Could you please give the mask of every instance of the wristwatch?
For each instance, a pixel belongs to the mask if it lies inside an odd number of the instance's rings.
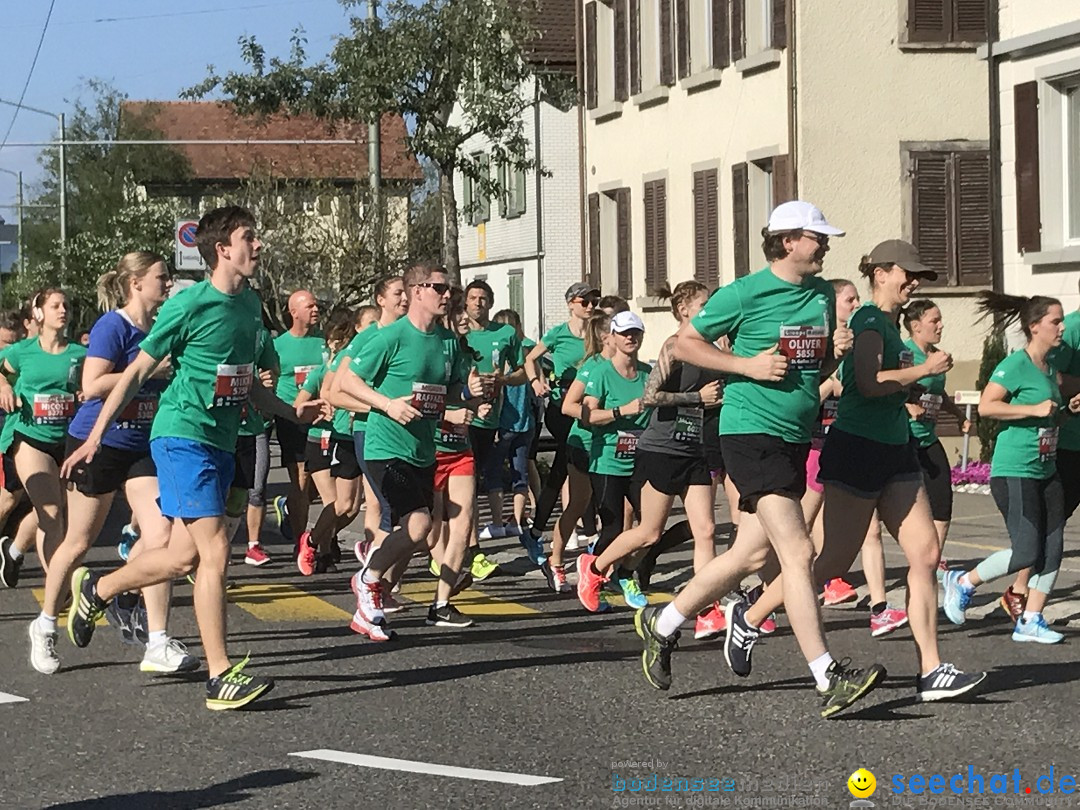
[[[621,409],[618,407],[614,407],[612,411],[614,419],[618,419],[622,417]]]

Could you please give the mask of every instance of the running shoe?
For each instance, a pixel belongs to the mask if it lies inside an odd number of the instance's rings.
[[[841,578],[835,578],[826,582],[823,592],[824,606],[833,606],[857,600],[858,596],[857,592],[851,585]]]
[[[1000,603],[1002,607],[1009,616],[1013,624],[1016,624],[1021,618],[1026,607],[1027,599],[1027,593],[1020,594],[1016,593],[1010,585],[1000,599]]]
[[[109,624],[120,633],[122,640],[125,644],[135,644],[134,624],[135,624],[134,614],[139,602],[137,594],[125,593],[116,596],[108,604],[104,614]]]
[[[469,569],[476,582],[484,581],[498,571],[498,565],[488,560],[482,552],[476,552],[470,564]]]
[[[121,560],[126,561],[128,560],[131,550],[135,543],[139,538],[139,534],[129,523],[121,529],[121,539],[117,547],[117,553]]]
[[[696,616],[694,638],[698,640],[710,640],[718,637],[725,630],[726,624],[725,615],[718,602],[714,602],[710,607]]]
[[[840,661],[832,661],[826,673],[830,684],[825,689],[817,688],[817,693],[822,699],[821,717],[827,718],[841,712],[872,691],[886,677],[886,669],[879,664],[874,664],[866,669],[852,668],[848,657]]]
[[[383,597],[382,602],[384,614],[391,614],[401,612],[404,608],[404,604],[400,602],[395,598],[393,589],[390,588],[389,584],[383,581]]]
[[[943,582],[944,576],[949,569],[947,560],[944,558],[940,558],[936,573],[939,584]]]
[[[271,504],[279,530],[284,539],[291,541],[294,539],[289,517],[286,497],[280,495],[273,498]]]
[[[648,606],[648,599],[641,590],[636,580],[632,576],[627,578],[619,578],[618,584],[622,592],[623,598],[628,606],[635,609],[640,609]]]
[[[18,583],[23,557],[16,559],[11,556],[11,551],[13,544],[13,539],[3,535],[0,539],[0,583],[9,588],[14,588]]]
[[[379,581],[372,583],[363,582],[362,572],[358,572],[350,578],[350,586],[357,600],[357,613],[361,614],[368,622],[377,623],[385,620],[383,605],[383,583]]]
[[[748,677],[752,670],[751,659],[752,649],[759,636],[759,631],[746,621],[745,615],[748,605],[744,599],[740,598],[728,603],[725,614],[726,632],[724,648],[725,659],[733,673],[740,677]]]
[[[337,535],[335,535],[330,546],[329,555],[335,565],[341,562],[342,552],[340,544]]]
[[[455,596],[472,585],[474,581],[473,577],[470,571],[466,570],[460,573],[457,582],[451,590],[450,595],[451,598]]]
[[[776,613],[772,612],[761,623],[758,630],[761,635],[771,635],[776,632],[777,626],[776,617]],[[756,603],[763,593],[764,589],[763,585],[760,584],[748,590],[740,590],[746,602],[748,607]]]
[[[988,675],[984,672],[977,672],[965,673],[957,669],[954,665],[947,663],[942,663],[927,675],[916,677],[916,701],[921,702],[930,702],[950,699],[971,691],[985,680]]]
[[[318,556],[316,561],[315,570],[315,574],[331,574],[338,573],[339,570],[334,559],[334,555],[330,552]]]
[[[956,625],[963,625],[966,619],[965,613],[975,589],[969,586],[963,586],[960,581],[964,572],[957,570],[950,570],[944,575],[943,582],[944,591],[943,608],[948,620]]]
[[[524,548],[530,560],[538,566],[542,565],[546,558],[544,551],[544,539],[542,534],[538,535],[531,529],[518,536],[518,540]]]
[[[54,674],[60,668],[60,661],[56,651],[57,633],[43,631],[35,618],[29,625],[29,636],[31,645],[30,656],[31,665],[37,672],[48,675]]]
[[[580,547],[580,537],[576,529],[571,532],[564,549],[568,550],[578,550]]]
[[[762,621],[758,629],[761,634],[766,636],[774,634],[777,629],[776,613],[771,613],[767,618]]]
[[[97,619],[103,615],[107,607],[106,603],[97,596],[96,585],[99,576],[82,565],[73,572],[71,580],[71,590],[74,595],[74,601],[68,615],[67,630],[69,638],[76,647],[85,648],[91,641]]]
[[[372,541],[368,539],[356,541],[353,548],[354,555],[361,566],[366,566],[372,553]]]
[[[1034,618],[1026,620],[1022,616],[1017,622],[1012,635],[1013,640],[1019,642],[1031,642],[1045,644],[1054,644],[1062,642],[1065,637],[1062,633],[1050,629],[1042,613],[1038,613]]]
[[[647,681],[655,688],[667,691],[672,684],[670,655],[676,648],[681,634],[678,630],[671,636],[661,636],[655,629],[657,619],[662,609],[660,606],[652,606],[636,611],[634,621],[636,632],[643,642],[642,669]]]
[[[432,558],[431,558],[429,562],[429,571],[435,578],[439,578],[441,575],[441,568],[439,564]]]
[[[601,590],[607,578],[593,571],[593,567],[596,557],[587,553],[579,556],[577,566],[578,570],[577,583],[577,594],[582,605],[590,612],[601,612]]]
[[[872,637],[880,637],[891,633],[907,624],[908,618],[906,611],[902,609],[888,606],[877,614],[871,614],[870,621],[870,626]]]
[[[560,566],[550,565],[551,575],[551,588],[557,593],[570,593],[574,590],[567,580],[564,566]]]
[[[505,527],[501,525],[497,526],[493,524],[486,524],[479,534],[479,539],[483,540],[500,539],[508,536]]]
[[[165,643],[148,646],[140,665],[140,672],[168,674],[197,671],[201,664],[196,657],[190,655],[185,645],[178,640],[169,638]]]
[[[148,618],[145,603],[140,599],[131,614],[130,623],[131,633],[135,643],[145,647],[149,641]]]
[[[511,537],[518,537],[526,530],[515,522],[512,522],[504,524],[504,537],[508,538]]]
[[[302,575],[307,576],[314,574],[317,557],[318,549],[311,541],[311,535],[310,531],[304,531],[300,537],[300,548],[297,558],[297,563],[298,569]]]
[[[207,681],[206,688],[207,693],[206,705],[209,710],[228,710],[241,708],[271,691],[274,686],[274,681],[266,677],[245,675],[242,670],[249,661],[249,657],[245,657],[240,663],[235,665],[217,677],[211,678]]]
[[[429,608],[425,624],[429,626],[454,627],[464,628],[472,625],[473,621],[459,611],[452,604],[448,604],[442,607],[437,607],[433,605]]]
[[[264,565],[270,562],[271,558],[262,547],[260,543],[253,545],[249,545],[245,556],[244,563],[256,567]]]
[[[354,614],[349,628],[355,633],[367,636],[372,642],[388,642],[395,636],[394,632],[389,628],[384,619],[376,622],[369,622],[358,609]]]

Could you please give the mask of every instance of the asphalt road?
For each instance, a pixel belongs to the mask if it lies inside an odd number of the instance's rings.
[[[945,660],[992,672],[982,695],[960,704],[914,704],[915,659],[909,630],[872,640],[866,611],[850,606],[826,610],[833,654],[886,664],[890,677],[860,708],[831,721],[820,720],[808,672],[782,616],[780,631],[755,649],[755,672],[745,681],[730,675],[718,645],[685,638],[674,658],[675,685],[664,694],[644,683],[630,611],[622,606],[610,615],[587,615],[573,598],[556,598],[536,576],[525,576],[514,540],[492,543],[508,572],[480,585],[458,603],[479,622],[464,631],[424,627],[433,580],[416,563],[405,592],[418,602],[395,618],[398,640],[378,646],[350,632],[349,570],[304,580],[285,558],[288,548],[270,523],[264,536],[278,563],[258,570],[239,565],[229,613],[231,650],[237,657],[251,651],[253,669],[278,679],[273,695],[240,712],[209,713],[203,706],[203,678],[150,677],[137,671],[141,653],[103,626],[88,650],[77,650],[61,635],[62,672],[50,677],[33,672],[27,658],[26,624],[36,615],[40,570],[31,563],[18,590],[0,592],[0,808],[400,807],[405,808],[650,807],[849,807],[846,778],[862,766],[877,776],[876,807],[979,806],[1078,807],[1080,797],[1038,794],[1038,775],[1077,775],[1077,630],[1066,627],[1067,643],[1053,647],[1014,644],[988,589],[979,618],[960,629],[944,624],[941,635]],[[988,496],[960,495],[948,558],[957,565],[1004,543],[1002,523]],[[894,777],[969,774],[983,775],[985,795],[893,794]],[[1066,563],[1049,617],[1080,622],[1078,534],[1067,537]],[[199,654],[189,585],[177,585],[172,631]],[[687,577],[689,547],[661,564],[655,582],[669,590]],[[115,547],[108,531],[91,554],[92,566],[114,566]],[[1012,792],[1015,768],[1020,794],[990,795],[992,773],[1007,773]],[[903,576],[902,556],[887,542],[890,583]]]

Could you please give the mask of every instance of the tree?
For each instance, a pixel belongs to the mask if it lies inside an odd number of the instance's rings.
[[[400,114],[411,125],[407,145],[437,168],[443,220],[443,261],[452,278],[459,278],[457,204],[454,188],[455,171],[465,174],[490,198],[499,194],[497,182],[488,172],[489,160],[480,161],[463,151],[462,146],[473,136],[482,136],[489,145],[490,163],[525,172],[537,168],[529,153],[521,116],[542,95],[555,104],[566,105],[575,93],[570,78],[535,61],[537,0],[390,0],[382,20],[350,19],[351,34],[338,40],[327,61],[309,62],[301,32],[295,33],[288,58],[269,58],[254,36],[240,39],[242,56],[251,71],[218,75],[211,66],[208,78],[188,93],[198,98],[218,89],[246,113],[309,112],[331,120],[373,121],[386,112]],[[456,103],[462,120],[450,121]],[[355,5],[358,0],[342,0],[344,5]]]

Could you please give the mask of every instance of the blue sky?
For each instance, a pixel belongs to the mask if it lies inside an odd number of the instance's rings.
[[[292,30],[301,26],[307,34],[309,55],[320,57],[328,52],[335,36],[346,33],[349,14],[362,14],[364,9],[344,9],[337,0],[192,0],[184,4],[159,0],[57,0],[23,103],[54,112],[71,112],[73,102],[85,92],[84,81],[93,78],[105,79],[133,99],[170,100],[205,77],[210,63],[220,71],[240,67],[238,37],[254,34],[272,55],[286,55]],[[17,101],[28,76],[51,0],[4,0],[0,7],[0,99]],[[56,119],[21,110],[8,137],[12,142],[48,140],[56,134]],[[6,147],[0,151],[0,168],[24,172],[24,181],[32,183],[40,176],[35,149]],[[0,206],[13,204],[16,194],[15,178],[0,172]],[[0,104],[0,141],[8,128],[16,109]],[[16,214],[11,208],[0,208],[0,215],[12,223]]]

